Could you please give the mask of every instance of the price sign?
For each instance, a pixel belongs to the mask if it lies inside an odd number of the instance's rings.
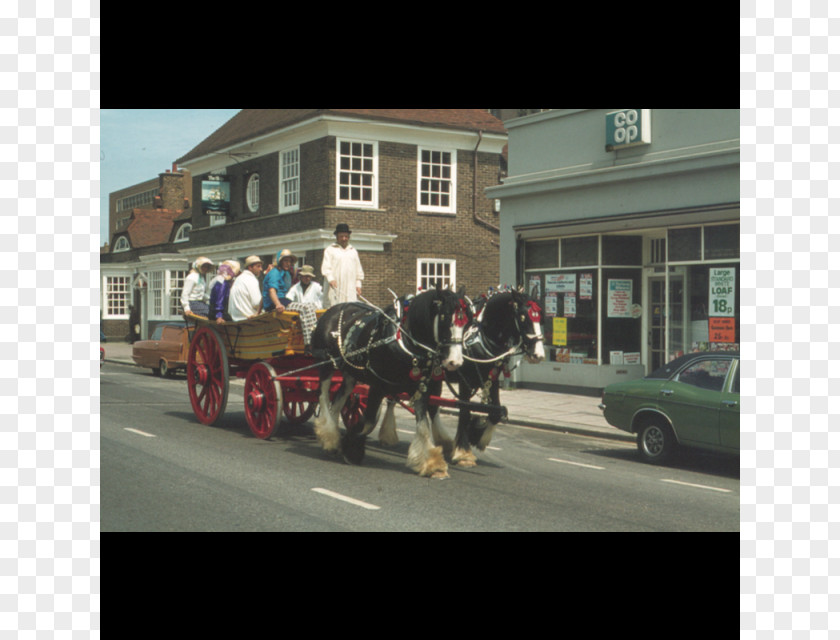
[[[735,268],[710,268],[709,273],[709,316],[722,317],[735,317]]]
[[[735,343],[735,318],[709,317],[709,339],[711,342],[724,343]]]

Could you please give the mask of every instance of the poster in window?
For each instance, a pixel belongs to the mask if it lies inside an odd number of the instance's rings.
[[[574,293],[567,293],[564,297],[564,317],[571,318],[576,318],[576,297]]]
[[[591,272],[586,274],[580,274],[580,300],[591,300],[593,293],[593,280]]]
[[[576,289],[576,274],[558,274],[546,275],[546,292],[565,293],[575,293]]]
[[[531,275],[529,281],[529,285],[528,290],[529,296],[535,300],[538,300],[541,296],[541,278],[538,274],[537,276]]]
[[[632,318],[632,297],[633,281],[629,279],[608,279],[607,316],[610,318]]]
[[[545,313],[547,317],[553,317],[557,315],[557,298],[556,294],[552,293],[547,293],[545,300]]]
[[[566,318],[556,317],[553,320],[553,331],[552,344],[555,346],[567,346],[567,323]]]
[[[734,311],[735,303],[735,283],[736,273],[734,268],[709,268],[709,316],[724,317],[733,317],[736,315]]]

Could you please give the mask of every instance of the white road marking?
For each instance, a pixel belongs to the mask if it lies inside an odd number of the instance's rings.
[[[343,501],[356,505],[369,510],[378,510],[382,507],[368,503],[322,488],[313,488],[312,491]]]
[[[690,483],[667,479],[662,479],[663,483],[664,482],[697,488],[715,491],[729,493],[732,491],[725,489],[704,485]]]
[[[552,461],[566,464],[588,468],[599,470],[605,469],[604,467],[575,462],[554,458],[549,458],[550,461]]]
[[[125,428],[125,430],[146,437],[157,437],[153,434],[152,434],[135,429],[131,428]]]

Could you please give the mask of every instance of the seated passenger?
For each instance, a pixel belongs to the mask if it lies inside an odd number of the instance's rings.
[[[299,312],[304,342],[304,352],[310,354],[310,338],[317,321],[316,309],[323,308],[323,293],[320,284],[314,281],[315,272],[311,265],[305,265],[297,272],[301,280],[290,288],[288,295],[289,303],[286,308]]]
[[[210,291],[207,280],[207,274],[212,270],[214,263],[206,257],[200,257],[193,263],[192,268],[185,279],[180,298],[184,315],[190,314],[207,317],[209,310],[209,299]]]
[[[240,266],[238,261],[232,260],[228,260],[221,263],[217,271],[217,275],[211,282],[210,304],[209,302],[210,312],[209,319],[221,324],[232,319],[227,311],[230,292],[233,280],[240,274]]]
[[[277,261],[276,268],[270,270],[265,276],[263,283],[263,311],[275,311],[283,312],[290,301],[286,296],[293,283],[293,266],[297,259],[288,249],[277,254]]]
[[[262,296],[259,285],[258,277],[262,271],[262,261],[258,256],[252,255],[245,260],[245,268],[234,281],[229,294],[228,313],[233,321],[239,321],[258,316],[262,305]]]

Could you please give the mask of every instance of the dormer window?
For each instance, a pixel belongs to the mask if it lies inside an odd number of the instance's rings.
[[[120,236],[116,241],[113,248],[112,253],[127,251],[131,249],[130,244],[128,240],[125,236]]]
[[[191,230],[192,226],[190,223],[185,223],[179,228],[177,233],[174,239],[174,242],[185,242],[189,240]]]

